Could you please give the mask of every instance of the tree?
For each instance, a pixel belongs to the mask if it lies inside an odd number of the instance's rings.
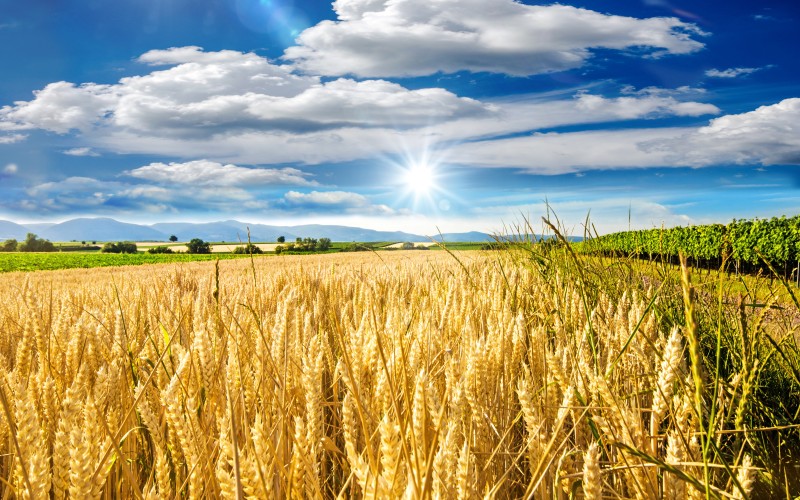
[[[134,254],[138,253],[138,249],[135,243],[127,241],[125,242],[117,242],[119,243],[109,242],[105,243],[101,250],[102,253],[115,253],[130,254]]]
[[[405,242],[401,245],[401,249],[406,250],[410,250],[415,248],[415,247],[414,243],[410,242]]]
[[[317,249],[321,251],[325,251],[329,249],[331,246],[331,240],[328,238],[320,238],[317,243]]]
[[[15,239],[8,239],[0,245],[0,252],[13,252],[17,250],[18,244],[17,240]]]
[[[169,241],[174,243],[178,241],[178,237],[176,235],[172,235],[169,237]]]
[[[52,252],[56,251],[55,245],[48,240],[40,239],[33,233],[28,233],[24,242],[20,243],[17,250],[24,252]]]
[[[190,242],[186,244],[187,248],[187,253],[192,254],[210,254],[211,252],[210,243],[205,242],[201,239],[197,238],[193,238]]]
[[[284,243],[286,240],[284,236],[280,236],[277,238],[277,242],[280,243]]]

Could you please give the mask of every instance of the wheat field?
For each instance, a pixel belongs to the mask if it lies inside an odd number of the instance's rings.
[[[764,362],[745,341],[739,365],[723,378],[704,360],[698,304],[688,282],[669,293],[643,281],[589,287],[586,271],[510,253],[387,252],[383,253],[272,257],[250,260],[0,275],[0,448],[0,488],[13,498],[437,498],[747,498],[765,469],[757,463],[759,441],[748,439],[755,387]],[[746,319],[751,338],[766,331],[779,342],[794,333],[790,324]],[[684,315],[668,315],[669,306]]]

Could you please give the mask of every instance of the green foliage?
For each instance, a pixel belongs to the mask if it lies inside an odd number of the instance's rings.
[[[210,243],[204,241],[198,238],[193,238],[190,242],[186,244],[187,248],[187,253],[192,254],[211,254]]]
[[[138,253],[138,250],[136,244],[132,242],[127,241],[123,242],[108,242],[104,244],[101,250],[102,253],[132,254]]]
[[[411,250],[415,248],[415,247],[414,243],[410,242],[405,242],[401,244],[401,249],[406,250]]]
[[[176,235],[172,235],[169,237],[169,241],[174,243],[178,241],[178,237]]]
[[[355,243],[355,242],[348,245],[341,250],[343,252],[350,252],[371,251],[375,251],[374,247],[368,243]]]
[[[632,256],[657,256],[676,257],[680,251],[691,259],[708,261],[720,259],[726,254],[735,260],[754,265],[762,262],[762,257],[773,266],[780,266],[800,260],[800,216],[790,217],[777,217],[770,219],[734,220],[727,225],[718,224],[623,232],[609,234],[583,243],[578,246],[589,252],[615,253]]]
[[[277,238],[277,242],[280,243],[285,243],[285,238],[284,236],[280,236]]]
[[[236,247],[233,251],[234,254],[262,254],[264,253],[262,249],[256,245],[249,242],[246,246],[240,246]]]
[[[158,246],[150,248],[147,251],[148,254],[172,254],[174,253],[172,249],[166,246]]]
[[[0,247],[0,252],[13,252],[17,250],[18,244],[17,240],[15,239],[9,239],[4,241]]]
[[[162,254],[151,254],[147,253],[133,254],[55,252],[51,253],[0,253],[0,272],[53,270],[64,269],[106,267],[181,262],[207,261],[232,259],[242,257],[231,254],[216,254],[192,255],[184,253]]]
[[[327,238],[316,239],[307,237],[302,239],[298,237],[294,243],[289,243],[285,245],[278,245],[282,248],[279,252],[276,248],[276,253],[287,252],[300,252],[302,253],[328,250],[331,246],[331,241]]]
[[[17,248],[19,252],[55,252],[56,249],[53,243],[48,240],[40,239],[34,233],[28,233],[24,242],[20,243]]]

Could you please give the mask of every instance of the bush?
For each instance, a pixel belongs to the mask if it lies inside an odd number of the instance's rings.
[[[192,254],[210,254],[211,252],[210,243],[204,241],[198,238],[193,238],[190,242],[186,244],[187,248],[187,253]]]
[[[256,245],[249,243],[244,246],[240,246],[236,247],[233,251],[234,254],[262,254],[264,253],[262,249]]]
[[[352,243],[346,247],[342,249],[342,252],[352,252],[369,251],[373,251],[374,249],[370,244],[364,243]]]
[[[8,239],[0,245],[0,252],[13,252],[17,250],[18,244],[17,240],[15,239]]]
[[[410,242],[405,242],[401,244],[401,249],[406,250],[411,250],[415,248],[415,247],[414,243]]]
[[[34,233],[27,233],[26,240],[18,245],[18,251],[25,252],[52,252],[56,251],[54,244],[48,240],[40,239]]]
[[[172,249],[166,246],[155,246],[157,247],[148,248],[147,253],[152,254],[170,254],[174,253]]]
[[[127,241],[123,242],[108,242],[104,244],[101,250],[102,253],[134,254],[138,253],[138,249],[135,243]]]

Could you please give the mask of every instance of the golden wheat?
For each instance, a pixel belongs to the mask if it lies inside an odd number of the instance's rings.
[[[383,254],[286,257],[220,262],[218,280],[213,263],[7,275],[0,277],[0,389],[9,404],[0,421],[0,475],[19,497],[90,498],[94,497],[193,498],[227,497],[366,498],[409,497],[468,498],[481,496],[563,498],[574,490],[587,498],[602,498],[605,491],[640,498],[686,498],[699,492],[680,475],[657,470],[656,459],[699,481],[704,481],[697,459],[696,428],[700,371],[683,369],[685,342],[695,363],[694,326],[690,321],[688,340],[679,326],[665,325],[647,305],[653,291],[625,291],[617,300],[601,292],[593,303],[585,301],[578,281],[564,273],[548,279],[517,261],[475,252],[456,260],[442,252],[400,252]],[[745,493],[752,488],[752,465],[748,456],[738,471]]]

